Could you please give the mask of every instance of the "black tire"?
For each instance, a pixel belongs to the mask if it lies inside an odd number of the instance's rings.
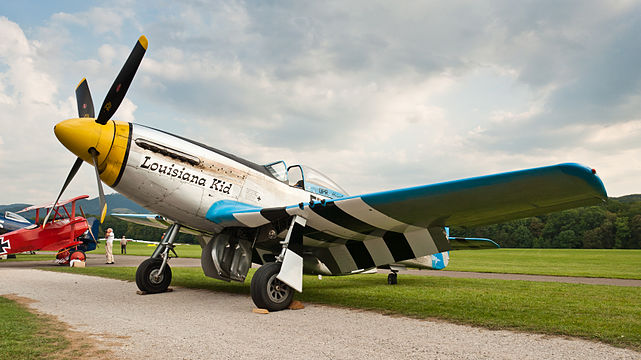
[[[288,307],[292,301],[295,290],[290,287],[276,278],[281,268],[281,263],[267,263],[259,268],[252,277],[250,289],[252,299],[256,306],[271,311],[279,311]]]
[[[166,291],[170,284],[172,279],[172,272],[170,266],[166,264],[163,272],[158,279],[154,279],[160,268],[162,263],[162,259],[150,258],[144,261],[138,266],[136,274],[136,284],[140,290],[149,293],[160,293]]]
[[[388,284],[391,285],[396,285],[397,283],[397,274],[395,273],[392,273],[388,274]]]

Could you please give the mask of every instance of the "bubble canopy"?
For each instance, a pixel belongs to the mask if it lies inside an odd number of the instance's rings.
[[[331,179],[322,173],[308,166],[302,165],[294,165],[287,168],[284,161],[278,161],[264,166],[277,180],[288,183],[291,186],[301,188],[307,191],[333,199],[341,198],[347,196],[347,192]]]

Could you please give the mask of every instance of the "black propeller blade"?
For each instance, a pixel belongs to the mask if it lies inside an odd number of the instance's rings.
[[[107,210],[107,206],[101,181],[99,173],[98,165],[98,161],[97,157],[98,155],[97,151],[93,148],[91,148],[90,151],[93,160],[99,192],[100,204],[101,214],[99,219],[101,224],[103,223],[106,215]]]
[[[96,122],[103,125],[107,123],[116,111],[122,102],[138,68],[146,51],[148,43],[146,38],[143,34],[139,39],[112,85],[102,105]]]
[[[77,158],[72,167],[64,183],[62,188],[52,206],[49,210],[43,222],[43,229],[55,206],[59,200],[64,191],[78,171],[83,161],[81,158]]]
[[[138,40],[124,65],[115,80],[104,101],[97,119],[95,121],[103,126],[109,121],[120,105],[132,81],[146,51],[148,44],[147,38],[143,35]],[[80,118],[86,117],[93,118],[95,117],[94,107],[87,81],[84,77],[76,89],[76,96],[78,109],[78,113]],[[107,206],[98,167],[98,152],[93,147],[89,151],[92,157],[94,167],[96,175],[99,192],[101,212],[99,222],[103,224],[107,210]],[[77,172],[83,161],[79,156],[75,162],[53,206],[55,206],[66,188]],[[43,224],[43,228],[46,223],[53,209],[53,207],[48,211]]]
[[[91,95],[86,78],[83,78],[79,84],[76,89],[76,95],[78,110],[79,117],[85,117],[94,118],[95,116],[94,107]]]

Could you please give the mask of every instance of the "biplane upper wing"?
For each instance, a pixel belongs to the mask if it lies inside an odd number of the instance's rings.
[[[19,211],[17,213],[27,212],[28,211],[40,209],[48,209],[54,206],[54,202],[52,202],[40,205],[33,205]],[[77,200],[85,199],[89,197],[88,195],[82,195],[70,199],[58,201],[55,205],[56,206],[62,206]]]
[[[598,204],[608,198],[602,182],[593,170],[578,164],[567,163],[557,165],[465,179],[435,184],[369,194],[319,202],[302,203],[280,208],[259,208],[233,201],[219,201],[210,208],[206,216],[209,220],[224,226],[236,226],[255,227],[295,215],[306,219],[303,235],[304,244],[329,267],[332,273],[344,273],[419,257],[453,249],[442,227],[458,225],[473,226],[495,223],[582,206]]]

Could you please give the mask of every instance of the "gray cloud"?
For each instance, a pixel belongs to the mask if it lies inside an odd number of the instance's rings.
[[[150,48],[128,97],[137,107],[133,114],[138,122],[186,135],[259,162],[279,159],[305,162],[330,174],[352,192],[419,184],[564,161],[590,162],[606,168],[604,177],[623,171],[611,163],[630,161],[641,140],[634,121],[639,120],[641,47],[638,42],[641,12],[638,3],[586,1],[542,2],[446,2],[393,3],[381,1],[331,2],[194,1],[137,3],[122,1],[114,14],[121,17],[112,30],[103,17],[95,27],[84,19],[106,7],[101,4],[71,14],[53,11],[47,24],[27,33],[36,67],[23,73],[23,80],[42,75],[53,84],[48,91],[25,87],[28,96],[39,96],[62,117],[74,109],[66,104],[81,76],[88,76],[96,104],[100,102],[136,37],[142,32],[149,38]],[[8,79],[15,63],[0,59],[0,100],[20,101]],[[0,154],[17,160],[37,161],[32,157],[21,157],[8,147],[16,145],[9,139],[19,133],[3,133]],[[18,112],[4,106],[3,125],[12,117],[27,115],[40,119],[42,111],[23,105]],[[615,193],[639,192],[634,183],[617,178],[611,182]],[[619,128],[630,134],[621,145],[611,139]],[[69,166],[53,160],[62,176]],[[628,178],[641,174],[641,169],[631,169]],[[63,149],[50,156],[62,159]],[[34,25],[16,24],[23,29]]]

